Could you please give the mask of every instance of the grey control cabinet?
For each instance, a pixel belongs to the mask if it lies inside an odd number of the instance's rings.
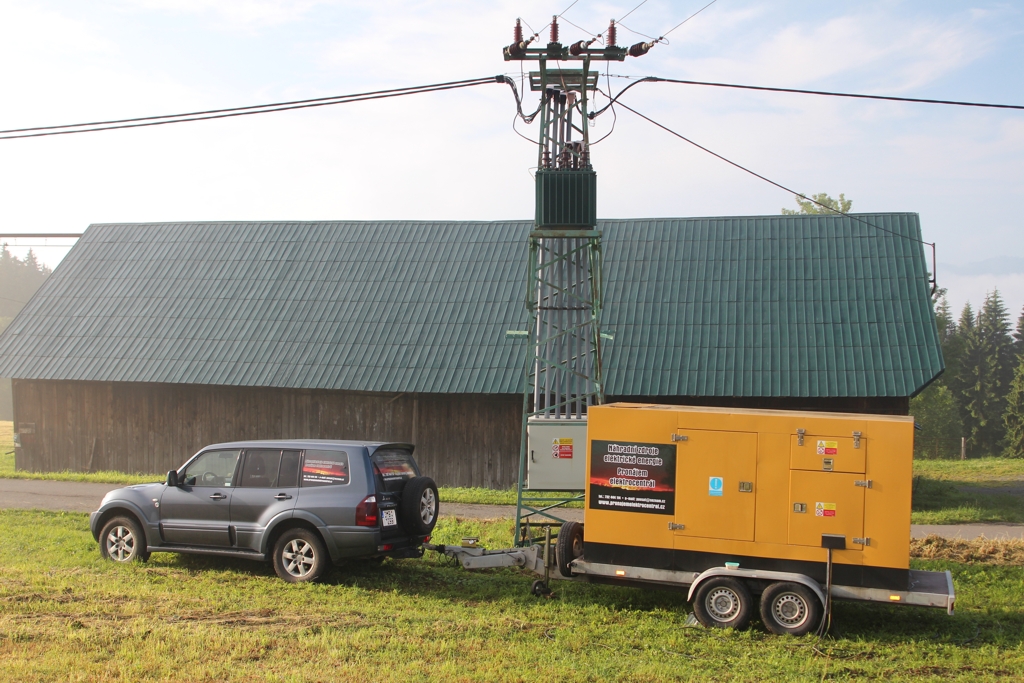
[[[586,465],[587,419],[530,417],[527,424],[527,479],[525,488],[532,490],[565,491],[581,491],[585,489]]]

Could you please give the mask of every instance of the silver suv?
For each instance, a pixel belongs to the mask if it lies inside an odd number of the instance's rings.
[[[166,482],[131,486],[109,492],[90,518],[90,528],[103,556],[117,562],[147,561],[151,552],[191,553],[271,561],[278,576],[289,582],[315,581],[336,561],[347,558],[420,557],[435,525],[438,512],[438,490],[432,479],[420,475],[410,444],[319,440],[291,440],[287,441],[251,441],[215,444],[201,450],[179,469],[168,472]]]

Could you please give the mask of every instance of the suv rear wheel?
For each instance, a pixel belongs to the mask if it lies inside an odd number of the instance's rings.
[[[322,577],[329,565],[329,557],[321,539],[316,533],[304,528],[296,528],[284,531],[275,544],[273,554],[273,562],[275,571],[280,578],[290,583],[311,582],[316,581]]]
[[[400,512],[402,516],[403,525],[408,532],[414,535],[425,535],[430,534],[436,525],[439,508],[439,502],[437,486],[430,477],[419,476],[408,480],[403,488]]]

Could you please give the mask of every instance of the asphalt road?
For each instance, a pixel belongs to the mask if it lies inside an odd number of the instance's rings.
[[[37,480],[0,479],[0,508],[60,510],[78,512],[90,512],[95,510],[103,496],[109,491],[121,487],[117,485]],[[948,538],[974,539],[983,536],[989,539],[1024,539],[1024,524],[968,524],[964,525],[912,525],[912,536],[918,539],[933,533]],[[512,518],[515,514],[515,506],[509,506],[441,503],[440,515],[485,519]],[[582,521],[583,509],[565,509],[560,517]]]

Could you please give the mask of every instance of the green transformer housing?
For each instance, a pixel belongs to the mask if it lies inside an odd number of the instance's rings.
[[[549,170],[541,169],[536,172],[536,209],[535,218],[536,230],[564,228],[576,229],[593,227],[597,224],[596,197],[596,173],[592,170]]]

